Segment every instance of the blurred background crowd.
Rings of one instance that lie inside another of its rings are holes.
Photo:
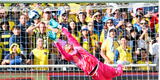
[[[64,60],[61,55],[59,55],[57,50],[54,45],[53,40],[48,39],[48,32],[59,32],[56,28],[60,25],[67,28],[72,35],[77,39],[81,46],[93,55],[103,62],[107,64],[149,64],[158,63],[159,59],[158,55],[159,53],[159,22],[159,12],[158,14],[159,6],[130,7],[123,8],[119,7],[116,3],[112,4],[102,3],[53,3],[55,4],[49,3],[0,3],[0,63],[3,65],[20,65],[25,64],[32,65],[30,64],[37,65],[60,64],[73,64]],[[64,34],[58,34],[54,37],[57,37],[66,40]],[[149,67],[141,67],[138,69],[145,70],[149,70]],[[44,71],[48,68],[43,68]],[[137,5],[131,4],[135,6]]]

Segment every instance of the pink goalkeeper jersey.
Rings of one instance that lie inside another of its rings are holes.
[[[99,61],[96,57],[92,55],[80,46],[80,44],[76,41],[78,40],[75,40],[72,36],[66,29],[62,28],[62,32],[67,36],[68,40],[68,42],[74,46],[74,51],[68,54],[69,53],[66,53],[62,47],[64,44],[60,44],[65,42],[62,42],[62,40],[57,40],[59,41],[55,42],[55,44],[60,52],[65,58],[66,60],[74,62],[80,69],[82,69],[88,76],[90,73],[95,67],[99,62]]]
[[[119,76],[123,74],[122,66],[120,65],[119,64],[117,69],[116,69],[112,67],[102,63],[94,56],[89,53],[84,49],[80,46],[80,45],[67,30],[63,28],[62,31],[67,37],[68,39],[68,43],[73,45],[74,47],[74,51],[70,53],[66,53],[64,49],[61,47],[64,46],[65,43],[61,40],[60,39],[55,42],[55,44],[59,52],[64,56],[66,60],[74,62],[74,63],[88,75],[91,75],[94,80],[112,80],[113,77]],[[90,74],[94,69],[96,67],[97,65],[97,67],[93,74]]]

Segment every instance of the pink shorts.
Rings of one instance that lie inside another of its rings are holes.
[[[117,76],[119,76],[123,74],[122,65],[118,65],[118,68],[115,68],[102,63],[103,62],[99,62],[98,66],[94,73],[93,74],[92,76],[91,74],[92,78],[92,79],[97,80],[113,80],[111,79]]]

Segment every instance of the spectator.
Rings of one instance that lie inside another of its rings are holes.
[[[43,47],[44,44],[43,41],[44,43],[43,38],[38,38],[37,41],[36,46],[37,44],[36,48],[31,51],[29,56],[29,60],[27,60],[27,63],[35,65],[47,65],[51,63],[50,60],[51,60],[50,57],[49,50]],[[48,70],[48,68],[34,68],[34,70]]]
[[[80,41],[80,38],[81,34],[79,30],[78,32],[78,28],[75,21],[71,21],[69,25],[69,30],[73,37],[76,38],[77,41]]]
[[[43,10],[41,21],[45,23],[46,27],[48,27],[52,26],[50,27],[54,28],[57,28],[59,25],[59,23],[55,20],[53,18],[52,12],[50,8],[47,8]],[[48,29],[47,31],[51,31],[50,30],[49,27]]]
[[[41,23],[41,18],[40,14],[36,11],[34,10],[32,10],[28,12],[28,16],[30,19],[31,22],[32,20],[32,25],[30,26],[34,26],[37,25],[40,21]]]
[[[21,36],[21,31],[20,26],[14,26],[13,30],[12,31],[13,33],[9,40],[9,45],[10,47],[13,43],[17,43],[19,46],[22,52],[22,54],[26,54],[24,53],[23,53],[25,46],[26,46],[24,42],[23,43],[24,37]]]
[[[103,28],[104,24],[102,20],[102,13],[98,12],[96,12],[92,17],[93,21],[95,28],[94,26],[95,30],[98,30],[96,31],[100,33],[98,33],[99,36]]]
[[[115,29],[111,29],[109,32],[109,36],[102,44],[101,49],[101,53],[100,54],[103,58],[105,60],[104,63],[113,64],[114,57],[114,53],[115,49],[119,46],[119,43],[116,41],[115,40],[116,30]]]
[[[73,9],[73,12],[70,7],[70,5],[66,4],[62,7],[62,6],[59,8],[63,10],[58,11],[59,16],[60,15],[64,13],[66,13],[67,17],[68,15],[68,21],[67,19],[68,22],[75,21],[77,22],[76,12],[78,11],[74,11],[76,9]],[[58,20],[60,21],[58,22],[62,22],[62,20],[60,16]],[[73,6],[74,8],[76,7],[74,6]],[[56,16],[57,16],[57,15],[56,14]]]
[[[152,64],[152,63],[149,59],[148,55],[149,55],[146,50],[147,49],[141,49],[140,52],[141,58],[138,62],[137,60],[137,64]],[[138,67],[138,70],[142,70],[147,71],[145,70],[150,70],[150,69],[147,65],[146,67],[144,66],[140,67]]]
[[[29,11],[31,11],[27,8],[23,8],[21,12],[21,14],[27,16],[25,17],[27,22],[26,23],[27,27],[29,27],[31,25],[32,21],[29,17]],[[26,7],[28,6],[23,6]]]
[[[93,22],[89,22],[87,26],[88,30],[89,30],[89,34],[92,42],[91,41],[92,45],[93,53],[94,56],[98,54],[95,53],[99,53],[100,44],[99,46],[98,41],[98,35],[94,30],[94,26]]]
[[[50,46],[51,44],[51,40],[48,38],[47,33],[47,29],[52,30],[54,32],[58,32],[56,31],[58,30],[51,27],[52,26],[48,27],[49,26],[44,23],[44,22],[40,22],[39,24],[33,27],[29,27],[26,31],[29,35],[34,35],[34,39],[33,37],[35,43],[37,40],[37,38],[41,38],[39,37],[43,38],[44,43],[43,47],[48,49],[52,46]],[[35,45],[34,44],[34,46],[35,46]]]
[[[157,64],[156,69],[157,72],[159,69],[158,70],[159,66],[159,61],[160,47],[159,48],[160,44],[159,34],[157,34],[156,37],[156,41],[155,43],[153,39],[149,44],[149,50],[150,54],[154,56],[154,60],[153,63],[156,64]]]
[[[21,16],[20,14],[19,23],[17,26],[19,26],[21,30],[20,36],[24,39],[22,40],[24,44],[25,45],[23,50],[26,55],[28,50],[29,52],[30,47],[29,49],[29,41],[28,32],[27,34],[26,30],[30,25],[29,19],[28,19],[26,15],[22,14]]]
[[[148,35],[151,34],[150,30],[148,26],[148,22],[145,20],[141,20],[140,25],[142,29],[140,32],[141,33],[139,39],[138,44],[138,48],[143,48],[148,49],[148,43],[151,39],[152,38]]]
[[[64,27],[69,28],[69,24],[68,17],[67,13],[63,13],[61,16],[62,20],[60,23],[60,25],[62,25]]]
[[[0,9],[0,22],[1,20],[2,22],[1,18],[2,20],[4,18],[6,14],[4,13],[6,13],[4,9]]]
[[[109,20],[107,19],[112,19],[113,18],[112,15],[112,9],[111,8],[107,8],[106,11],[105,16],[103,16],[102,21],[105,22]]]
[[[7,9],[3,8],[1,9],[0,10],[0,23],[2,21],[3,22],[8,21],[10,29],[9,27],[10,31],[11,30],[15,24],[15,23],[12,19],[11,21],[11,16],[10,11],[7,11]],[[14,14],[14,16],[15,16],[15,15]]]
[[[26,32],[27,32],[30,39],[29,40],[29,41],[31,45],[28,46],[33,49],[34,48],[36,47],[35,42],[36,39],[34,35],[33,34],[32,36],[33,32],[28,32],[28,29],[31,28],[35,28],[35,26],[39,24],[41,21],[40,22],[41,18],[39,17],[37,17],[33,19],[32,17],[33,22],[32,25],[27,28]],[[32,30],[35,31],[37,30]]]
[[[95,27],[93,22],[89,22],[87,26],[89,31],[90,35],[95,34],[96,36],[96,40],[98,40],[98,35],[95,29],[93,28]]]
[[[133,28],[133,25],[129,22],[127,22],[126,25],[126,30],[127,32],[126,31],[127,34],[128,39],[131,35],[130,33]]]
[[[152,33],[147,20],[142,19],[140,22],[140,25],[142,29],[140,32],[140,39],[144,38],[142,39],[147,40],[150,38],[152,38],[150,37],[154,34]]]
[[[109,22],[106,22],[104,26],[100,35],[100,40],[101,44],[106,38],[107,40],[108,32],[109,34],[108,30],[109,31],[107,24],[109,24]]]
[[[138,31],[137,30],[133,28],[132,30],[131,28],[130,35],[129,39],[130,37],[129,42],[129,46],[131,47],[131,51],[133,59],[134,64],[137,60],[137,55],[136,57],[135,52],[138,47],[138,38],[139,40]]]
[[[18,7],[13,7],[11,11],[11,13],[9,13],[9,18],[11,22],[10,23],[10,30],[12,30],[14,26],[19,24],[20,12],[18,9]]]
[[[131,22],[132,20],[133,19],[129,17],[131,16],[127,13],[128,12],[122,11],[121,16],[123,21],[127,22]]]
[[[34,22],[33,26],[39,25],[38,24],[39,22],[40,24],[41,20],[40,21],[41,17],[38,18],[34,19],[33,22]]]
[[[117,25],[115,26],[117,29],[124,25],[126,23],[123,21],[118,21]]]
[[[82,25],[81,34],[82,34],[80,38],[80,45],[85,49],[91,53],[93,54],[93,50],[92,47],[93,49],[92,45],[92,41],[90,36],[89,33],[87,26],[88,25],[84,25],[83,27]]]
[[[52,17],[52,16],[50,8],[45,8],[42,13],[42,15],[41,22],[42,20],[45,24],[49,25],[50,20],[54,19]]]
[[[135,21],[133,24],[133,28],[134,26],[138,31],[139,33],[142,29],[140,25],[140,22],[143,18],[143,13],[137,13],[135,17],[132,22]]]
[[[86,22],[91,22],[92,21],[92,17],[94,12],[91,6],[92,5],[88,5],[87,7],[86,5],[86,14],[87,18],[86,16]]]
[[[154,13],[153,15],[152,13],[149,19],[149,26],[152,32],[155,32],[153,33],[157,32],[156,28],[159,27],[159,22],[158,24],[159,20],[159,13]]]
[[[30,44],[30,45],[27,46],[32,49],[35,48],[35,44],[34,46],[35,42],[34,39],[35,41],[35,37],[31,35],[32,33],[33,32],[28,33],[27,31],[27,29],[33,27],[37,25],[41,22],[41,18],[39,13],[35,10],[30,10],[28,13],[29,20],[33,22],[31,24],[26,30],[27,35],[28,34],[29,40],[28,40]],[[30,51],[29,50],[29,52],[30,52]]]
[[[7,17],[9,17],[8,14],[7,10],[3,8],[0,8],[0,21],[5,21],[3,20],[8,21],[9,18]]]
[[[3,48],[3,53],[2,56],[3,54],[2,58],[5,58],[3,57],[7,55],[8,53],[9,55],[9,39],[11,36],[11,31],[8,29],[10,28],[9,23],[8,21],[3,21],[2,23],[1,21],[1,25],[0,23],[2,30],[1,34],[0,38],[1,36],[0,41],[2,42]]]
[[[133,63],[131,49],[128,45],[128,38],[126,36],[122,36],[120,39],[120,46],[116,49],[114,59],[114,63],[117,64],[117,63],[120,64],[129,64]]]
[[[78,31],[80,31],[82,26],[84,25],[88,25],[87,24],[86,20],[85,22],[86,18],[86,13],[84,12],[79,12],[78,17],[78,21],[79,19],[78,23],[77,21]]]
[[[14,43],[10,46],[10,54],[7,54],[2,62],[2,65],[21,65],[26,63],[26,58],[22,53],[21,55],[21,51],[18,44]],[[21,68],[11,68],[11,70],[18,70]]]
[[[113,23],[116,27],[120,20],[121,21],[125,21],[121,18],[121,14],[119,10],[120,9],[115,9],[112,11],[113,15]]]
[[[118,34],[117,38],[120,38],[122,36],[127,36],[126,23],[127,22],[121,21],[120,20],[116,27],[117,29],[117,34]],[[120,27],[117,27],[118,26]]]
[[[113,24],[113,20],[112,19],[108,19],[103,28],[100,36],[100,41],[102,44],[104,40],[105,41],[109,36],[109,31],[114,28],[115,28]]]
[[[19,25],[22,31],[22,34],[25,34],[26,29],[30,26],[30,23],[29,23],[26,15],[22,14],[23,15],[20,15],[18,27]]]
[[[38,25],[41,21],[41,17],[37,18],[33,20],[33,25],[31,26],[35,26]]]

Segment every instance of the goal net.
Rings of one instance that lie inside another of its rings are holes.
[[[124,64],[124,75],[113,78],[113,80],[158,80],[159,74],[158,75],[159,67],[159,31],[160,33],[159,24],[159,5],[157,0],[150,1],[140,0],[139,3],[132,0],[130,1],[121,1],[119,2],[115,0],[111,1],[105,1],[99,2],[96,0],[90,2],[83,0],[85,2],[79,1],[66,1],[58,2],[43,1],[39,3],[34,1],[29,1],[23,0],[18,3],[18,0],[8,1],[9,0],[3,1],[0,1],[0,66],[0,80],[93,80],[92,77],[87,75],[72,62],[66,61],[62,55],[60,55],[53,42],[48,36],[48,34],[53,33],[55,28],[58,28],[58,25],[62,25],[62,27],[66,27],[70,33],[74,36],[83,48],[93,55],[99,60],[105,64],[112,66],[116,68],[118,64]],[[64,34],[51,35],[52,39],[59,38],[63,40],[67,40]],[[111,62],[106,61],[104,56],[108,56],[111,60]],[[114,29],[116,33],[112,33],[112,29]]]
[[[89,76],[85,74],[79,69],[74,65],[10,65],[1,65],[0,68],[1,68],[1,72],[0,74],[1,80],[77,80],[75,79],[82,80],[91,80],[93,79]],[[134,70],[124,70],[124,74],[121,76],[115,78],[112,80],[158,80],[158,72],[153,70],[144,71],[140,70],[132,69]],[[133,64],[131,65],[127,65],[125,66],[132,67],[144,67],[148,66],[149,67],[153,67],[157,65],[153,64],[144,64],[136,65],[138,64]],[[33,68],[37,68],[37,67],[41,68],[44,67],[52,69],[50,70],[33,70]],[[11,68],[13,69],[22,69],[20,70],[11,70]],[[117,66],[115,65],[109,65],[112,66]],[[9,69],[10,67],[10,70],[7,69]]]

